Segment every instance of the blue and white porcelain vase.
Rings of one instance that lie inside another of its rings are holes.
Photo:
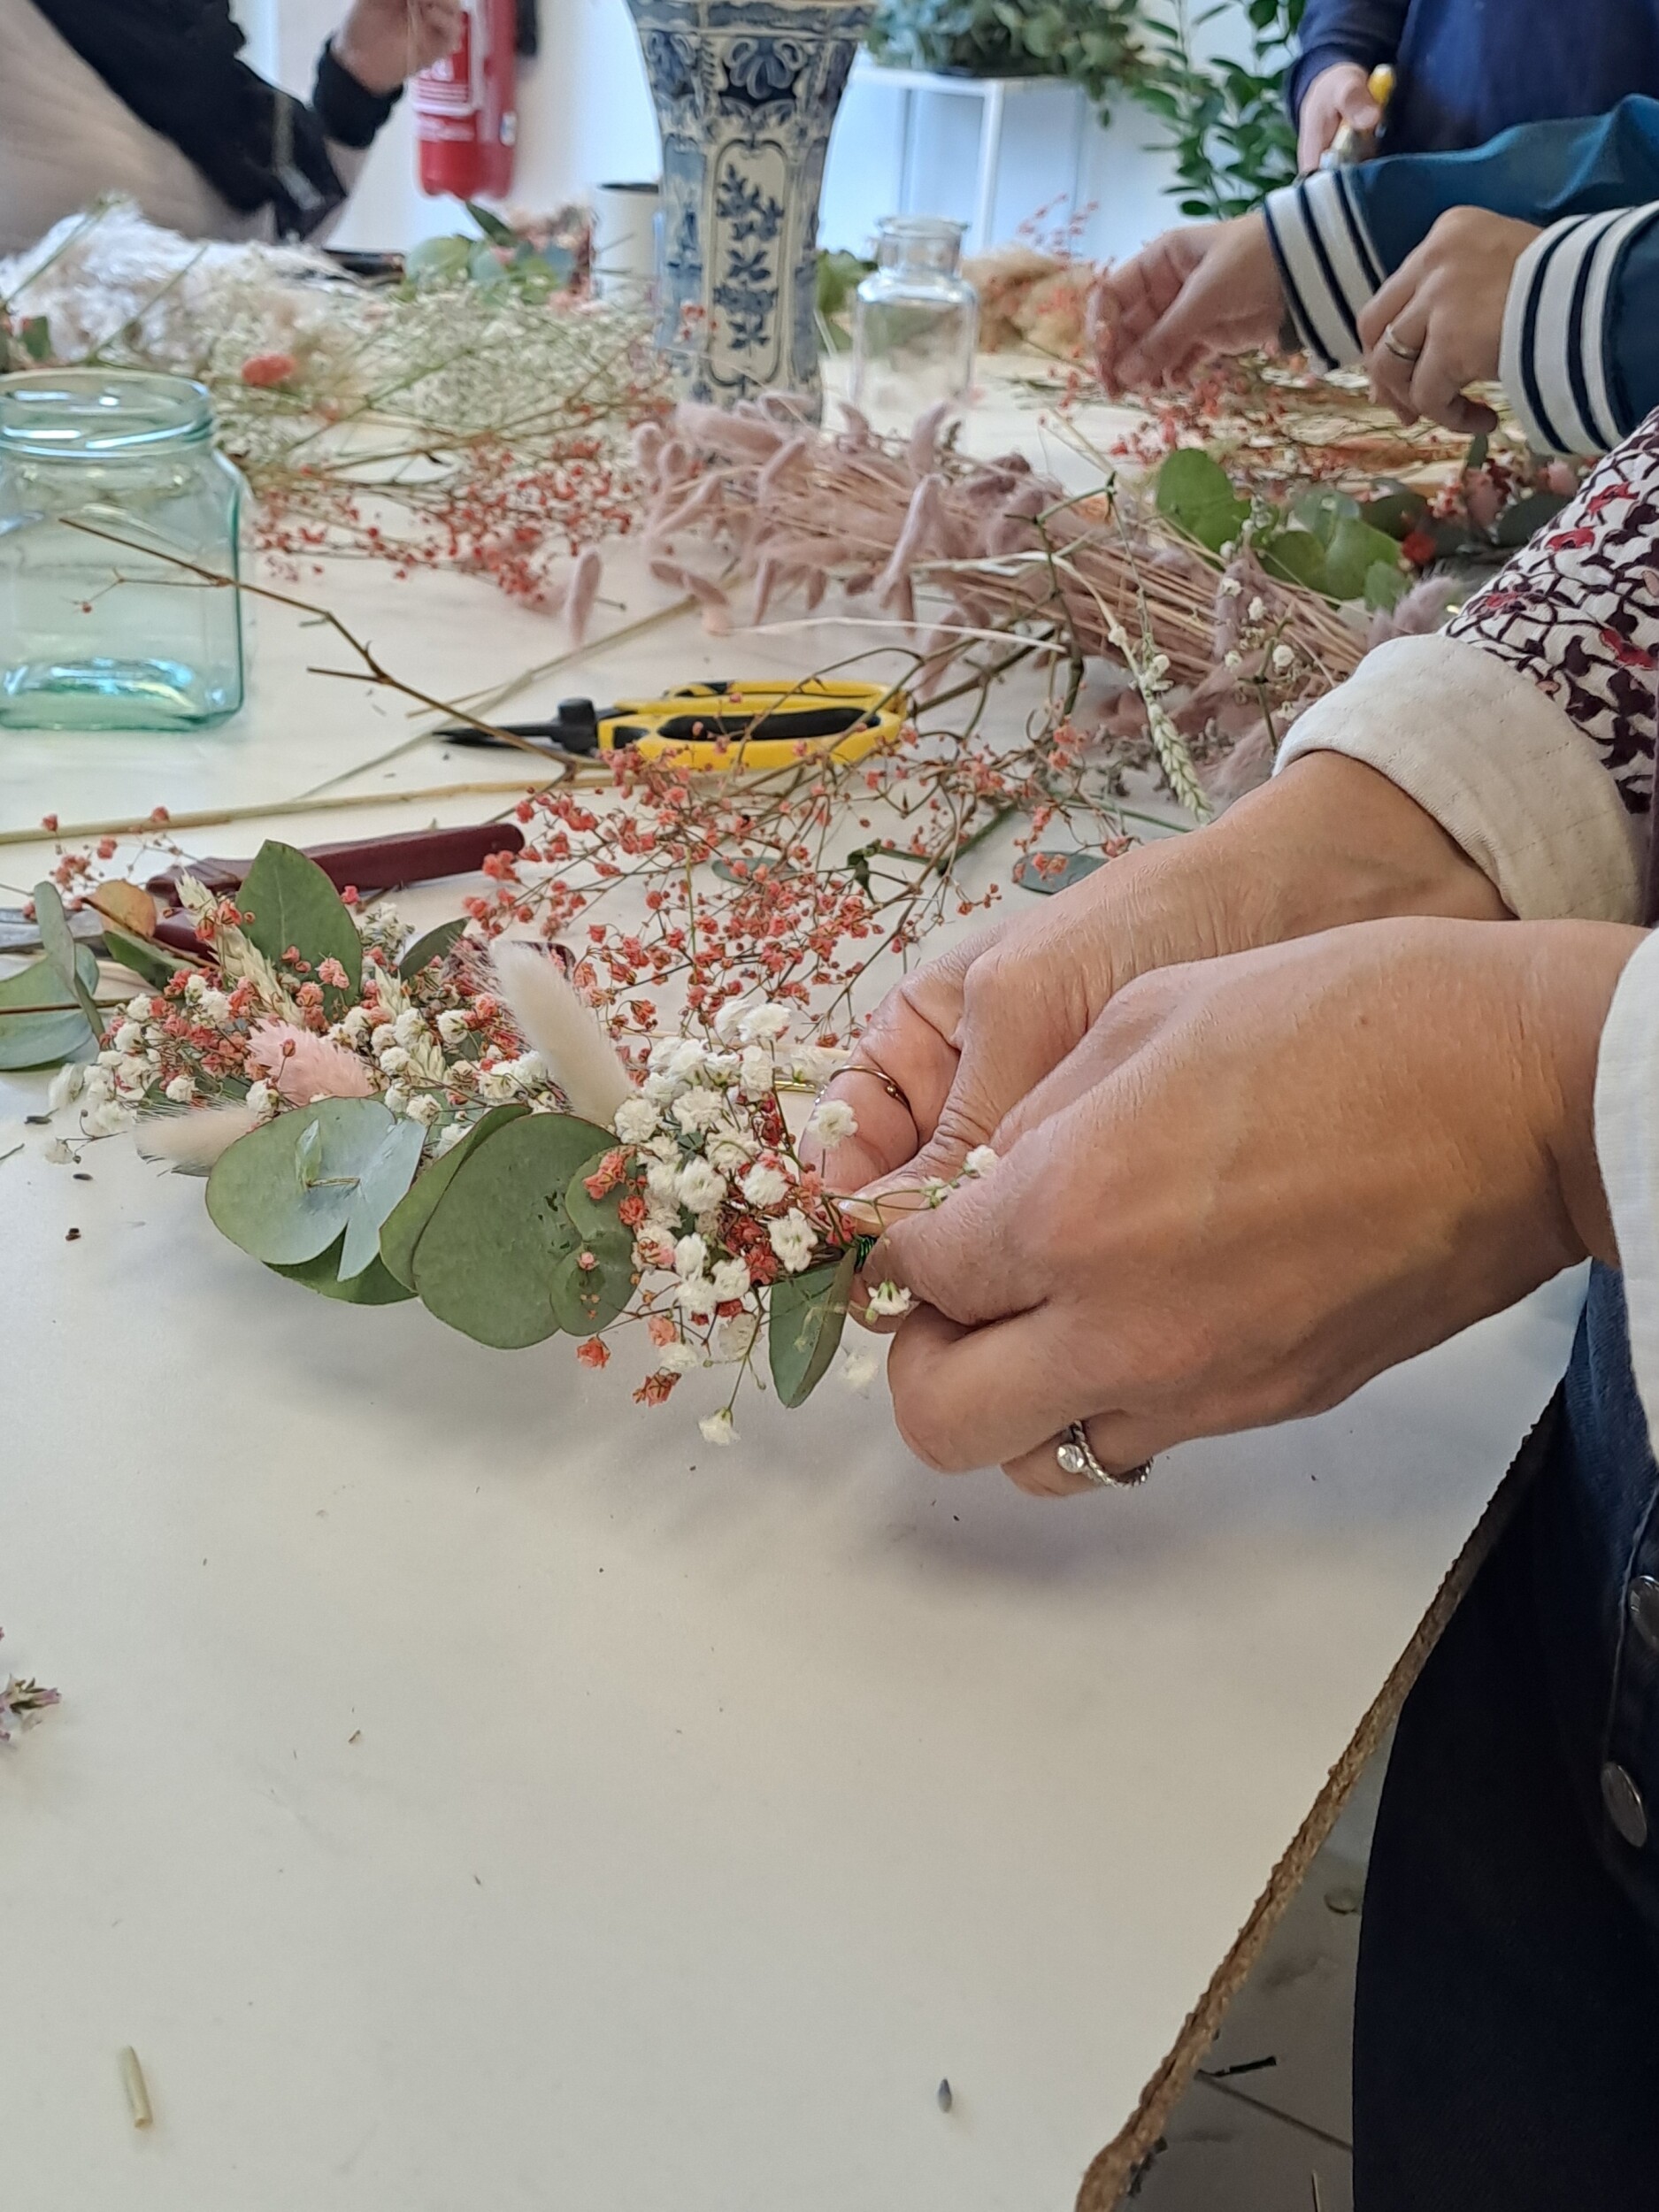
[[[795,394],[813,420],[821,411],[816,308],[818,204],[830,130],[874,0],[628,0],[641,42],[664,145],[657,345],[668,357],[681,396],[723,404],[765,389]]]

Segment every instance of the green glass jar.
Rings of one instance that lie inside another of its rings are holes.
[[[138,372],[66,368],[0,378],[0,726],[140,732],[195,728],[220,721],[241,708],[245,683],[238,560],[242,480],[213,446],[211,402],[203,387],[183,379]]]

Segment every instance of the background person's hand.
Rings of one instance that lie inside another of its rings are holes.
[[[1369,88],[1369,73],[1358,63],[1344,62],[1332,65],[1312,80],[1303,98],[1298,118],[1298,171],[1304,175],[1317,169],[1324,155],[1331,149],[1344,122],[1361,134],[1374,132],[1382,121],[1382,111]]]
[[[1357,319],[1375,401],[1391,407],[1403,425],[1425,417],[1465,435],[1492,431],[1498,419],[1492,409],[1467,396],[1464,387],[1497,378],[1506,305],[1516,264],[1540,233],[1533,226],[1476,208],[1463,207],[1440,215],[1425,239],[1381,288]],[[1418,357],[1409,361],[1387,343],[1390,332],[1398,348]]]
[[[1238,354],[1271,342],[1278,334],[1285,313],[1284,295],[1263,217],[1255,214],[1224,222],[1194,224],[1164,233],[1128,261],[1101,273],[1090,295],[1088,325],[1102,383],[1112,397],[1159,384],[1184,380],[1210,356]]]
[[[892,990],[858,1037],[854,1063],[829,1088],[854,1110],[858,1133],[820,1158],[828,1187],[843,1193],[954,1177],[968,1150],[991,1141],[1002,1120],[1081,1041],[1117,990],[1147,971],[1297,936],[1347,921],[1407,912],[1500,919],[1506,910],[1491,884],[1426,811],[1376,771],[1333,752],[1310,755],[1205,829],[1150,844],[923,966]]]
[[[1593,1100],[1599,1037],[1619,972],[1643,934],[1615,925],[1372,923],[1144,977],[1121,992],[1079,1048],[996,1133],[999,1163],[984,1177],[892,1226],[869,1263],[872,1279],[891,1275],[921,1302],[895,1335],[887,1369],[898,1426],[913,1452],[934,1468],[960,1471],[999,1460],[1022,1488],[1049,1494],[1088,1486],[1058,1470],[1054,1448],[1068,1423],[1081,1419],[1102,1463],[1123,1471],[1182,1440],[1311,1414],[1338,1403],[1375,1374],[1510,1303],[1589,1251],[1617,1263],[1593,1144]]]
[[[335,60],[369,92],[383,96],[396,91],[407,79],[449,55],[460,42],[463,20],[462,0],[357,0],[331,42]]]

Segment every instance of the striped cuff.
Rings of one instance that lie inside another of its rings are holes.
[[[1335,750],[1374,767],[1426,810],[1496,887],[1512,914],[1523,920],[1572,918],[1632,922],[1640,916],[1646,825],[1629,815],[1594,745],[1559,706],[1511,666],[1471,641],[1436,635],[1394,640],[1369,653],[1354,676],[1298,718],[1279,751],[1277,771],[1310,751]]]
[[[1517,263],[1506,305],[1501,354],[1501,380],[1535,450],[1591,456],[1612,449],[1635,426],[1623,419],[1613,392],[1611,348],[1612,307],[1623,263],[1633,244],[1659,218],[1659,204],[1562,220],[1543,232]]]
[[[1356,318],[1384,282],[1385,270],[1346,173],[1340,167],[1321,172],[1270,195],[1263,206],[1269,235],[1293,321],[1305,349],[1321,370],[1352,365],[1363,357]]]

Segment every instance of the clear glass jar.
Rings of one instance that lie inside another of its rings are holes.
[[[853,402],[879,432],[906,434],[921,413],[939,401],[965,403],[971,388],[979,313],[978,295],[959,270],[964,225],[946,219],[895,217],[882,219],[878,231],[878,268],[857,286],[854,316]]]
[[[177,565],[180,560],[237,581],[242,478],[213,447],[211,403],[203,387],[178,377],[101,369],[63,369],[0,378],[0,726],[143,731],[198,727],[227,718],[242,706],[245,675],[239,590],[211,585]]]

